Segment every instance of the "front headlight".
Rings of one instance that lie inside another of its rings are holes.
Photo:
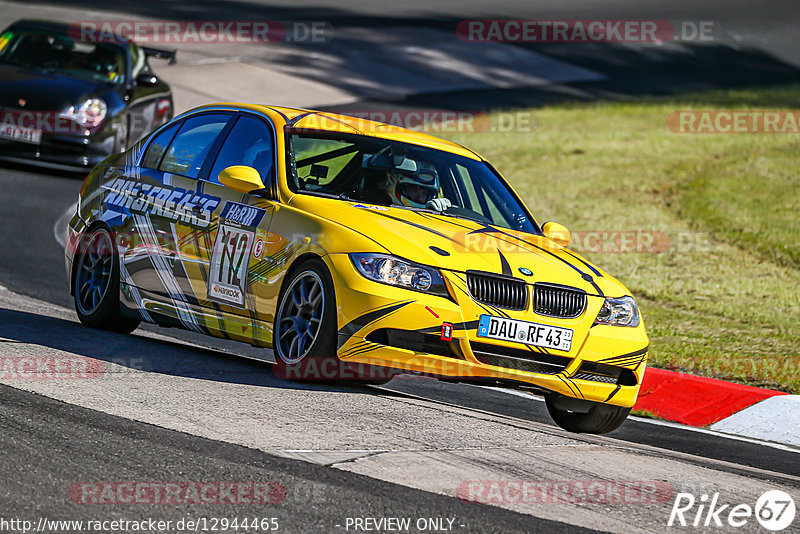
[[[639,314],[637,306],[634,300],[631,296],[625,296],[620,298],[606,298],[595,320],[595,323],[623,326],[635,327],[639,325]]]
[[[79,124],[85,128],[93,128],[100,125],[106,117],[107,111],[107,104],[102,99],[92,98],[77,106],[71,106],[62,111],[59,116],[65,119],[71,120]]]
[[[349,255],[356,268],[364,277],[377,282],[433,294],[445,297],[449,297],[442,275],[437,269],[417,264],[389,255],[363,253]]]

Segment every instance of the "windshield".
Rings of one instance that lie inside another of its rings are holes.
[[[11,63],[30,68],[35,68],[99,82],[120,83],[124,81],[125,68],[124,51],[119,45],[100,43],[88,43],[77,41],[64,33],[33,31],[5,32],[0,38],[0,62]]]
[[[445,215],[468,219],[509,229],[537,234],[536,227],[525,208],[495,172],[484,162],[442,151],[420,146],[371,137],[336,133],[289,132],[289,154],[292,176],[290,186],[294,192],[335,197],[369,204],[439,212]]]

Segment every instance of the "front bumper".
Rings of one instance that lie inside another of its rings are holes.
[[[113,129],[107,126],[91,135],[71,135],[43,134],[40,144],[27,143],[0,138],[0,160],[49,168],[60,170],[84,172],[91,169],[113,152],[115,139]]]
[[[468,296],[463,283],[463,274],[444,272],[445,279],[457,301],[369,281],[357,273],[349,257],[343,253],[325,256],[334,280],[339,316],[338,356],[341,360],[385,367],[466,382],[497,382],[516,385],[584,400],[629,407],[635,403],[645,368],[649,341],[643,325],[634,328],[592,324],[604,298],[590,296],[586,309],[580,317],[571,319],[545,317],[526,310],[519,312],[506,311],[512,318],[574,329],[575,335],[571,350],[567,352],[550,349],[542,351],[521,344],[477,337],[477,320],[487,311]],[[452,341],[443,341],[441,337],[443,323],[453,324]]]

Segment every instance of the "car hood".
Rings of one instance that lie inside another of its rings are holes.
[[[399,208],[389,208],[306,195],[295,195],[290,202],[298,208],[313,213],[345,226],[375,241],[390,253],[411,261],[458,272],[473,270],[509,275],[530,282],[548,282],[577,287],[593,295],[617,297],[630,293],[622,284],[577,254],[557,245],[543,236],[510,230],[469,220]]]
[[[90,95],[94,96],[109,91],[109,84],[96,82],[38,70],[25,68],[14,65],[0,64],[0,107],[15,109],[20,109],[42,111],[59,111],[67,107],[78,103]],[[20,100],[26,101],[24,107],[19,104]]]

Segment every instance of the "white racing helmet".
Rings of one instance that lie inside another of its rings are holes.
[[[428,162],[417,162],[417,171],[411,171],[393,169],[387,172],[387,181],[386,185],[387,191],[393,203],[410,207],[425,208],[427,203],[439,193],[439,181],[438,174],[433,164]]]

